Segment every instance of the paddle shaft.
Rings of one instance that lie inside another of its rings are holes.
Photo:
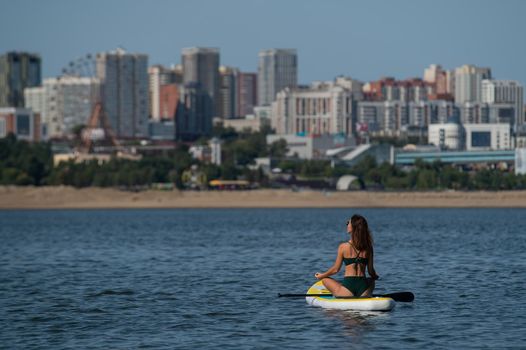
[[[373,297],[387,297],[392,299],[398,302],[412,302],[414,299],[414,294],[410,292],[399,292],[395,293],[392,293],[380,295],[373,295]],[[329,297],[334,296],[330,293],[312,294],[283,294],[279,293],[277,297]],[[351,296],[347,297],[343,296],[344,297],[335,297],[341,299],[356,299],[360,297]]]

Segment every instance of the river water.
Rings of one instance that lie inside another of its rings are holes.
[[[0,211],[0,349],[179,349],[196,348],[257,349],[274,348],[299,349],[327,347],[337,349],[441,349],[526,348],[526,304],[523,297],[526,284],[526,209],[290,209],[181,209],[175,210],[56,210]],[[278,293],[304,293],[314,281],[313,274],[331,267],[339,243],[347,239],[345,222],[355,212],[367,217],[375,239],[375,263],[380,279],[377,283],[377,292],[412,291],[416,297],[414,303],[399,303],[391,313],[363,313],[325,310],[308,306],[303,299],[276,298]]]

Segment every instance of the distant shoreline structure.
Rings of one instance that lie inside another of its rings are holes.
[[[65,186],[49,187],[30,187],[0,186],[0,210],[17,209],[86,209],[195,208],[390,208],[526,208],[526,191],[444,191],[410,192],[368,191],[333,192],[305,190],[298,191],[265,189],[244,191],[182,191],[178,190],[168,191],[149,190],[140,192],[130,192],[104,188],[89,188],[77,189]]]

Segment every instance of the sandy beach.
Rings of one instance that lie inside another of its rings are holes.
[[[28,187],[0,186],[0,209],[41,209],[98,208],[291,208],[328,207],[355,208],[422,208],[451,207],[455,208],[484,207],[506,208],[511,207],[526,207],[526,191],[472,192],[446,191],[442,192],[336,192],[273,190],[229,191],[161,191],[151,190],[139,192],[129,192],[112,189],[93,188],[79,189],[64,186],[52,187]]]

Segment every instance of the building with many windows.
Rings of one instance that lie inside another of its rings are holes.
[[[31,108],[36,112],[40,108],[42,108],[41,119],[45,127],[47,137],[56,138],[64,137],[72,133],[75,127],[87,124],[100,95],[100,84],[98,78],[88,77],[65,76],[57,78],[49,78],[44,80],[42,88],[42,106],[38,106],[38,98],[33,96],[34,104],[31,100],[26,103],[26,107]],[[36,95],[38,90],[29,89],[27,92],[28,98],[32,95]]]
[[[432,64],[428,68],[424,70],[424,74],[423,81],[427,83],[431,88],[429,95],[428,94],[429,99],[436,100],[445,100],[452,101],[454,98],[454,72],[452,71],[444,70],[440,65]]]
[[[237,89],[237,82],[239,75],[239,70],[235,68],[231,67],[224,66],[220,66],[219,71],[220,80],[219,103],[218,105],[219,109],[218,117],[225,119],[232,119],[238,117],[237,104],[237,100],[238,96]]]
[[[148,56],[143,54],[136,54],[128,53],[120,48],[114,51],[96,54],[96,63],[97,76],[100,80],[102,87],[101,99],[103,104],[104,111],[108,118],[115,135],[120,138],[136,138],[148,136],[149,95],[148,66]]]
[[[427,130],[428,125],[434,123],[442,123],[447,122],[448,118],[458,116],[458,110],[453,102],[442,100],[418,101],[404,102],[397,99],[392,101],[361,101],[357,103],[357,122],[370,132],[393,136],[399,135],[409,128],[415,127]]]
[[[481,87],[481,98],[482,102],[490,104],[492,110],[490,113],[489,119],[493,122],[508,122],[515,132],[520,126],[525,125],[524,114],[524,93],[523,86],[516,81],[502,80],[483,80]]]
[[[41,85],[41,59],[39,55],[30,53],[20,52],[8,52],[0,56],[0,107],[24,107],[24,89],[28,87],[35,87]]]
[[[198,83],[201,90],[207,93],[212,104],[211,114],[210,119],[219,114],[220,94],[220,79],[219,75],[220,53],[218,48],[211,48],[194,47],[190,48],[183,48],[182,54],[183,81],[185,85]]]
[[[238,76],[237,83],[237,116],[243,117],[254,114],[254,108],[258,105],[257,98],[257,74],[255,73],[240,72]]]
[[[337,134],[352,135],[354,118],[353,111],[355,102],[353,93],[345,88],[332,83],[328,83],[309,87],[286,88],[277,94],[277,98],[272,106],[273,110],[271,124],[278,134]]]
[[[406,102],[415,101],[415,102],[428,100],[428,96],[432,91],[432,85],[418,78],[405,80],[396,80],[390,77],[389,77],[368,83],[364,87],[364,99],[370,101],[399,101]]]
[[[482,102],[482,81],[486,79],[491,79],[491,69],[478,67],[471,65],[465,65],[455,69],[455,103],[476,102]]]
[[[295,49],[269,49],[260,51],[259,55],[258,72],[258,104],[262,106],[270,105],[276,98],[276,94],[287,87],[294,88],[297,86],[297,53]]]

